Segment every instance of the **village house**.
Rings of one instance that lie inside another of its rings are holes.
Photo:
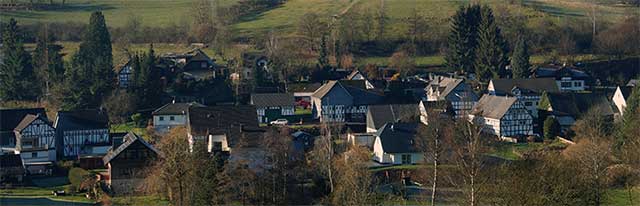
[[[551,65],[549,66],[537,68],[533,70],[532,78],[554,78],[558,87],[562,92],[579,91],[584,91],[588,86],[585,84],[590,80],[590,76],[585,72],[572,67]]]
[[[27,115],[46,115],[44,108],[29,108],[27,109],[0,109],[0,147],[4,149],[7,148],[15,148],[16,141],[15,134],[14,130],[23,119]]]
[[[372,150],[376,135],[375,133],[369,133],[371,132],[363,133],[356,133],[352,132],[347,134],[347,142],[352,145],[357,146],[361,146],[366,147]]]
[[[429,115],[434,112],[438,114],[442,118],[446,118],[450,119],[454,117],[455,115],[452,108],[451,102],[445,101],[421,101],[418,103],[418,107],[420,118],[420,122],[426,125],[430,124],[429,123],[430,117]]]
[[[190,145],[192,145],[197,141],[204,143],[207,147],[207,152],[231,152],[232,148],[240,143],[251,144],[260,139],[264,131],[259,128],[257,115],[255,107],[251,106],[214,106],[210,107],[192,107],[188,112],[187,128]]]
[[[584,115],[593,110],[597,114],[613,122],[614,116],[613,104],[608,99],[606,94],[598,93],[557,93],[555,94],[549,93],[542,97],[541,103],[539,107],[541,113],[555,117],[560,125],[563,132],[569,130],[575,123],[579,119]]]
[[[8,154],[10,153],[4,154],[0,153],[0,185],[7,183],[22,183],[24,177],[26,173],[21,157],[17,154]]]
[[[366,87],[365,82],[361,80],[351,80],[347,81],[343,80],[337,81],[330,81],[315,91],[311,98],[312,100],[312,114],[315,119],[320,119],[321,122],[342,122],[352,124],[365,124],[367,108],[370,105],[380,104],[384,99],[383,95],[373,90],[367,90]]]
[[[115,71],[118,77],[118,86],[121,88],[128,88],[131,82],[132,78],[133,71],[131,63],[131,60],[128,60],[127,62],[121,65],[119,65],[115,67]]]
[[[130,132],[123,138],[123,142],[117,147],[112,148],[105,157],[104,155],[103,161],[107,168],[106,182],[112,193],[117,195],[130,194],[137,191],[143,182],[144,178],[150,173],[146,170],[159,156],[159,152],[151,145],[134,133]]]
[[[197,81],[215,78],[224,75],[223,72],[217,69],[215,64],[215,60],[211,59],[206,53],[199,49],[195,49],[195,50],[189,53],[186,58],[185,63],[181,70],[185,77],[193,79]]]
[[[295,115],[295,103],[294,96],[289,93],[263,93],[261,94],[252,94],[250,100],[250,104],[255,106],[258,117],[259,123],[265,123],[267,124],[274,120],[283,118],[286,119],[291,116]]]
[[[194,107],[203,107],[204,105],[195,102],[189,103],[177,103],[174,101],[163,106],[159,108],[152,112],[153,120],[153,126],[155,131],[161,133],[165,133],[175,127],[186,126],[187,122],[187,115],[189,108]]]
[[[109,132],[109,121],[106,111],[99,109],[85,109],[87,110],[64,111],[58,111],[54,125],[56,129],[56,148],[59,157],[68,158],[79,158],[84,156],[88,157],[95,156],[101,156],[107,153],[108,149],[112,144]]]
[[[353,72],[346,77],[345,80],[361,80],[365,82],[365,88],[368,89],[372,89],[376,88],[374,86],[367,78],[363,73],[356,69],[357,70],[353,70]]]
[[[640,85],[640,79],[632,79],[625,85],[628,87],[634,87]]]
[[[504,97],[485,94],[473,108],[468,118],[475,124],[482,126],[482,132],[494,135],[504,139],[515,137],[533,135],[533,118],[526,108],[524,104],[515,97]]]
[[[526,108],[534,118],[538,117],[537,109],[543,92],[554,93],[560,92],[557,86],[554,78],[533,78],[531,79],[494,79],[490,81],[487,90],[490,95],[503,96],[516,97]]]
[[[372,105],[368,107],[367,115],[366,117],[367,133],[376,133],[383,126],[388,123],[405,122],[413,122],[417,121],[419,113],[418,114],[417,104],[392,104],[390,105]]]
[[[38,115],[27,114],[14,130],[16,139],[15,154],[19,154],[25,167],[30,174],[52,174],[52,169],[51,168],[56,160],[55,130],[49,121],[45,116],[37,114]]]
[[[478,99],[478,97],[473,91],[471,87],[461,79],[438,76],[437,75],[425,89],[427,94],[426,95],[426,101],[450,101],[456,118],[464,118],[472,108],[475,103]]]
[[[626,109],[627,104],[626,103],[633,90],[633,87],[623,86],[618,86],[612,98],[612,101],[615,106],[617,110],[616,115],[620,117],[623,116]]]
[[[402,164],[417,164],[423,162],[423,156],[422,151],[417,144],[419,136],[419,130],[425,126],[419,123],[387,123],[380,129],[376,135],[373,148],[374,155],[373,160],[381,164],[391,164],[395,165]]]

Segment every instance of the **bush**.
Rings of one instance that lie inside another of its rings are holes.
[[[144,119],[140,113],[136,113],[131,116],[131,120],[135,123],[136,127],[140,127],[146,124],[143,123],[145,123]]]
[[[559,133],[560,131],[560,126],[558,122],[555,117],[549,116],[544,120],[543,130],[544,138],[548,139],[552,139],[556,137]]]
[[[73,167],[75,168],[71,168],[69,171],[68,177],[70,182],[73,187],[73,188],[78,189],[84,180],[85,176],[89,174],[89,172],[81,168]]]

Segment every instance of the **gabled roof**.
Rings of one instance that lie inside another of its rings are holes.
[[[45,109],[41,108],[31,108],[29,109],[0,109],[0,145],[6,145],[15,140],[15,135],[14,130],[20,123],[26,115],[30,114],[37,115],[39,114],[46,117]]]
[[[540,95],[543,91],[550,92],[559,92],[558,87],[554,78],[534,78],[530,79],[494,79],[490,81],[494,84],[493,85],[496,95],[505,95],[516,96],[512,93],[514,88],[518,88],[523,94],[527,95],[531,95],[535,94]]]
[[[322,98],[332,89],[337,85],[340,86],[338,83],[338,81],[329,81],[316,90],[312,95],[313,97]]]
[[[597,109],[600,114],[605,116],[614,114],[613,107],[611,103],[608,99],[606,94],[598,93],[557,93],[553,94],[549,93],[551,94],[547,94],[553,114],[563,116],[571,116],[575,118],[580,117],[587,112],[592,109]]]
[[[354,80],[354,76],[355,77],[358,75],[362,75],[366,80],[366,76],[359,71],[359,70],[356,69],[344,79],[349,80]]]
[[[365,80],[340,80],[338,81],[330,81],[322,86],[311,95],[314,97],[319,98],[323,98],[327,94],[334,88],[340,88],[345,90],[353,99],[354,105],[367,105],[376,104],[382,101],[384,96],[374,91],[365,89]]]
[[[484,94],[473,108],[470,114],[477,116],[487,117],[489,118],[500,119],[508,112],[509,108],[517,102],[517,97],[497,96]]]
[[[436,89],[440,90],[440,99],[444,99],[447,96],[460,84],[464,82],[464,80],[462,79],[453,78],[445,77],[441,77],[437,78],[432,82],[430,86],[434,86]]]
[[[110,161],[114,159],[120,154],[136,142],[141,144],[157,154],[159,154],[158,150],[157,150],[151,145],[145,141],[140,137],[134,133],[133,132],[129,132],[124,138],[122,144],[113,150],[109,151],[110,152],[103,157],[103,162],[106,166]]]
[[[634,87],[636,86],[640,86],[640,80],[636,79],[633,79],[629,80],[629,81],[626,86]]]
[[[194,102],[190,102],[192,103],[168,103],[152,112],[152,115],[185,115],[188,111],[189,108],[193,106],[199,107],[203,107],[204,105]]]
[[[534,69],[532,77],[537,78],[545,78],[552,77],[557,79],[558,80],[562,78],[563,77],[570,77],[573,79],[577,79],[586,80],[590,78],[590,76],[585,72],[584,71],[569,67],[561,66],[550,65],[550,66],[541,67]]]
[[[393,123],[404,120],[409,120],[418,116],[419,115],[418,110],[417,104],[393,104],[389,105],[373,105],[368,107],[368,111],[367,115],[369,115],[368,119],[372,119],[372,123],[375,128],[381,128],[384,124],[389,123]]]
[[[633,91],[633,87],[625,86],[621,86],[617,87],[620,89],[622,95],[625,100],[626,101]]]
[[[418,142],[419,134],[418,134],[421,127],[424,127],[424,125],[420,123],[386,123],[382,128],[378,130],[377,136],[380,140],[383,149],[385,153],[411,153],[420,152],[420,149],[417,144]]]
[[[129,65],[130,65],[131,61],[131,60],[129,57],[127,60],[115,66],[114,65],[114,70],[116,74],[119,74],[122,70],[125,67]]]
[[[84,109],[86,110],[63,111],[58,111],[55,126],[57,130],[78,130],[101,129],[108,129],[109,119],[106,111],[98,109]]]
[[[27,114],[23,119],[16,127],[14,130],[16,132],[20,132],[27,127],[34,121],[37,119],[39,119],[43,121],[51,126],[49,120],[38,114],[37,115]]]
[[[287,106],[294,106],[295,104],[295,100],[293,95],[289,93],[263,93],[259,94],[252,94],[251,97],[251,104],[258,107],[266,107]]]
[[[211,134],[223,134],[227,135],[229,145],[232,146],[239,142],[243,136],[249,138],[252,140],[256,140],[264,131],[259,128],[258,120],[255,106],[241,105],[243,106],[222,106],[200,107],[193,107],[189,109],[188,118],[188,128],[190,133],[195,136],[205,136]]]

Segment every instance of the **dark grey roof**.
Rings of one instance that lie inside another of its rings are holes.
[[[15,136],[14,130],[18,125],[22,121],[26,115],[30,114],[35,115],[39,114],[46,117],[46,114],[44,108],[31,108],[29,109],[0,109],[0,145],[6,145],[10,142],[14,142]]]
[[[264,93],[260,94],[252,94],[251,97],[251,104],[258,107],[266,107],[287,106],[294,106],[295,104],[295,100],[293,95],[288,93]]]
[[[334,88],[339,89],[344,89],[353,99],[353,105],[371,105],[380,103],[384,100],[384,96],[375,91],[365,89],[365,80],[340,80],[338,81],[330,81],[322,86],[312,94],[313,97],[322,98],[327,94]]]
[[[435,81],[431,83],[432,86],[436,86],[440,91],[441,89],[440,95],[440,99],[444,99],[447,96],[460,84],[464,82],[464,80],[462,79],[453,78],[445,77],[440,77],[435,80]]]
[[[258,120],[255,106],[241,105],[243,106],[222,106],[200,107],[193,107],[189,109],[188,118],[188,128],[190,133],[195,136],[205,136],[209,134],[227,134],[229,145],[232,146],[239,142],[243,136],[252,141],[260,137],[264,131],[259,128]]]
[[[55,124],[55,128],[62,131],[71,130],[78,130],[101,129],[109,129],[109,122],[107,112],[103,110],[97,109],[85,109],[87,110],[64,111],[58,111]]]
[[[553,114],[563,116],[570,116],[578,118],[592,109],[597,109],[600,114],[604,116],[613,115],[614,113],[613,107],[606,94],[600,93],[559,93],[553,94],[549,93],[551,94],[547,94],[550,102]]]
[[[619,87],[622,94],[625,100],[628,100],[628,98],[631,94],[633,91],[633,87],[625,86],[621,86]]]
[[[373,125],[376,129],[381,128],[384,124],[389,123],[394,123],[400,121],[406,121],[414,118],[419,115],[418,110],[417,104],[393,104],[389,105],[373,105],[368,107],[367,117],[367,121],[371,120]]]
[[[20,167],[22,167],[24,166],[21,158],[19,154],[0,154],[0,168]]]
[[[517,102],[517,98],[515,97],[497,96],[484,94],[473,108],[471,112],[472,115],[485,117],[497,119],[500,119],[508,112],[509,108]]]
[[[137,142],[140,143],[149,149],[157,154],[159,154],[159,153],[155,148],[133,132],[129,132],[128,134],[124,136],[123,143],[119,146],[113,150],[109,151],[103,158],[103,162],[105,165],[115,158],[124,151],[130,146]]]
[[[639,86],[640,84],[640,80],[636,79],[631,79],[627,84],[626,86],[634,87],[635,86]]]
[[[550,66],[541,67],[534,69],[533,74],[532,76],[536,78],[546,78],[551,77],[559,80],[563,77],[570,77],[573,79],[577,79],[586,80],[590,78],[590,76],[585,72],[584,71],[569,67],[559,66],[550,65]]]
[[[413,153],[421,151],[417,144],[419,139],[419,131],[421,127],[424,127],[424,125],[420,123],[387,123],[378,131],[377,135],[380,139],[383,150],[387,153]]]
[[[493,85],[496,95],[506,95],[515,96],[512,92],[516,87],[520,90],[522,94],[527,95],[540,95],[543,91],[552,92],[559,92],[556,82],[554,78],[533,78],[531,79],[494,79],[490,81],[494,84]]]
[[[189,108],[193,106],[197,106],[201,107],[205,105],[193,102],[191,103],[169,103],[159,108],[152,112],[152,115],[180,115],[185,114],[187,113]]]

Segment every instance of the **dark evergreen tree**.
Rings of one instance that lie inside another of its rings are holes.
[[[136,52],[130,56],[131,72],[131,79],[130,81],[128,90],[132,93],[137,96],[137,90],[138,92],[140,86],[141,72],[141,65],[140,54]]]
[[[84,34],[84,38],[78,50],[73,57],[71,67],[66,74],[66,80],[70,82],[65,89],[69,92],[77,92],[66,96],[77,98],[75,99],[64,98],[63,105],[63,109],[81,109],[78,107],[93,108],[100,106],[104,98],[110,93],[114,86],[115,73],[113,72],[112,51],[110,36],[103,14],[100,12],[94,12],[90,18],[90,22],[87,29]],[[74,76],[78,78],[70,78]]]
[[[556,137],[559,133],[560,131],[560,127],[559,123],[556,118],[552,117],[553,116],[548,116],[545,120],[543,126],[543,130],[544,138],[547,139],[552,139]]]
[[[461,7],[452,18],[451,29],[448,39],[448,48],[445,57],[446,66],[451,69],[466,72],[474,72],[474,62],[476,55],[478,32],[478,28],[480,17],[480,6],[476,5],[474,5],[467,7]]]
[[[16,20],[12,18],[9,21],[4,30],[2,37],[2,44],[3,42],[2,52],[4,56],[0,63],[0,100],[4,101],[11,100],[33,100],[37,98],[38,85],[34,74],[30,55],[24,50],[22,37]]]
[[[511,64],[510,64],[512,72],[512,78],[529,78],[530,65],[529,61],[530,57],[528,45],[526,40],[521,36],[517,42],[513,51],[511,59]]]
[[[43,93],[48,94],[52,86],[61,84],[64,78],[64,63],[62,54],[60,53],[63,47],[60,45],[55,43],[55,37],[49,31],[48,27],[44,26],[39,32],[37,39],[36,48],[33,54],[33,63],[35,72],[38,77],[43,89]]]
[[[138,97],[142,98],[142,104],[140,108],[153,108],[158,105],[161,101],[161,97],[163,90],[163,86],[161,81],[161,77],[160,70],[156,67],[157,61],[153,47],[153,45],[150,45],[149,51],[144,55],[144,59],[141,60],[141,65],[142,67],[140,77],[141,89],[141,93],[143,95]]]
[[[318,66],[319,64],[321,69],[322,68],[329,66],[329,53],[327,49],[327,35],[322,35],[322,38],[320,42],[320,53],[318,57]]]
[[[632,91],[626,102],[627,104],[623,116],[622,124],[619,132],[616,144],[619,146],[625,144],[628,138],[637,138],[638,134],[634,134],[634,130],[640,122],[640,86],[635,86]]]
[[[476,53],[475,66],[477,78],[482,82],[486,82],[492,78],[498,78],[506,76],[506,72],[505,68],[508,63],[508,52],[507,45],[503,37],[502,37],[500,29],[495,21],[491,8],[487,6],[483,6],[481,10],[481,22],[478,31],[478,48]]]

